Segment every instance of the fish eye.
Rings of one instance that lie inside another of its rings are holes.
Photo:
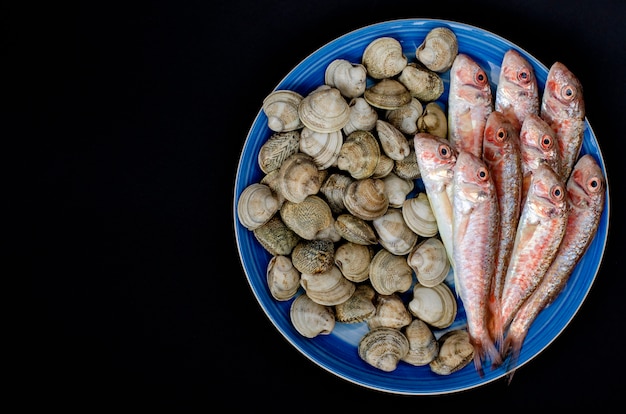
[[[480,167],[477,171],[477,176],[480,180],[485,181],[489,179],[489,174],[488,170],[484,167]]]
[[[527,83],[530,82],[531,78],[530,72],[528,69],[524,68],[518,73],[518,80],[523,83]]]
[[[439,154],[442,158],[446,159],[451,157],[452,155],[452,151],[450,147],[449,146],[445,144],[441,144],[438,149]]]
[[[487,80],[486,74],[481,70],[475,74],[475,80],[477,84],[482,85],[486,84]]]
[[[565,195],[565,194],[561,185],[554,185],[551,190],[550,193],[553,198],[557,201],[559,201],[563,199]]]
[[[597,192],[601,190],[601,182],[599,178],[597,177],[591,177],[587,182],[587,189],[591,192]]]
[[[569,85],[565,85],[561,90],[561,95],[564,99],[568,101],[572,101],[576,96],[576,90],[573,86]]]
[[[507,137],[507,132],[505,128],[502,127],[498,129],[498,130],[496,133],[496,139],[500,142],[504,142]]]
[[[539,142],[542,149],[547,150],[551,149],[553,146],[553,139],[550,135],[546,134],[541,137],[541,138]]]

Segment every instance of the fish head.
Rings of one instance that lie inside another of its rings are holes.
[[[534,70],[527,60],[515,49],[509,49],[504,55],[501,67],[499,83],[504,81],[509,85],[514,85],[517,93],[532,96],[538,93],[537,88],[537,83]]]
[[[557,61],[551,67],[548,74],[544,90],[543,104],[542,113],[547,112],[554,114],[562,114],[561,118],[567,117],[576,118],[584,117],[585,110],[582,86],[578,78],[562,63]]]
[[[453,168],[456,162],[457,154],[450,144],[448,140],[425,132],[419,132],[414,137],[414,144],[417,161],[422,177],[434,181],[447,183],[451,182],[453,175]]]
[[[489,114],[485,125],[483,143],[483,160],[490,162],[494,162],[502,158],[505,153],[510,152],[511,146],[519,146],[519,135],[517,130],[509,119],[501,111],[494,111]]]
[[[491,102],[492,98],[491,88],[486,71],[473,59],[468,55],[460,53],[456,57],[451,68],[450,77],[451,75],[451,84],[456,85],[455,92],[451,94],[453,99],[460,98],[470,103]]]
[[[558,167],[559,163],[558,145],[556,139],[556,134],[549,124],[536,114],[528,114],[524,120],[519,134],[520,144],[520,149],[524,165],[528,165],[531,169],[535,169],[540,163],[547,163],[556,171]]]
[[[456,194],[460,195],[465,201],[473,205],[478,204],[495,197],[495,187],[489,170],[485,164],[484,161],[467,151],[460,151],[457,157],[457,161],[454,167],[454,177],[453,181]]]
[[[567,183],[567,189],[571,204],[577,206],[582,207],[596,205],[603,202],[605,191],[605,181],[604,176],[600,167],[593,156],[589,154],[584,154],[577,162],[573,168]]]
[[[530,187],[527,195],[526,202],[527,206],[535,212],[539,217],[552,218],[564,214],[567,209],[567,196],[566,189],[559,175],[557,175],[551,167],[542,162],[532,174]]]

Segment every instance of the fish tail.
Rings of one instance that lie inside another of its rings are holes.
[[[492,294],[489,299],[488,328],[492,339],[494,343],[498,349],[500,353],[502,349],[504,336],[504,331],[500,309],[500,301]]]
[[[507,368],[508,373],[506,376],[508,385],[512,380],[513,375],[516,370],[518,361],[525,335],[520,334],[519,336],[516,332],[512,331],[505,337],[504,344],[502,350],[502,358],[505,359],[508,357]]]
[[[496,367],[502,364],[501,356],[493,341],[488,337],[481,340],[473,341],[475,350],[474,355],[474,365],[476,370],[482,378],[484,375],[483,362],[490,361],[492,368]]]

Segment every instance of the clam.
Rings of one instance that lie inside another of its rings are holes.
[[[402,300],[397,294],[383,295],[378,294],[376,297],[375,303],[376,307],[376,312],[367,321],[368,327],[372,329],[383,326],[392,328],[399,329],[410,324],[413,318]]]
[[[407,64],[408,60],[403,52],[401,43],[396,39],[391,37],[378,37],[368,44],[363,53],[362,58],[362,63],[371,77],[377,79],[390,78],[400,73]]]
[[[266,185],[271,189],[278,201],[281,207],[285,199],[281,192],[280,187],[279,178],[280,174],[278,168],[269,172],[263,176],[259,182]]]
[[[293,265],[299,272],[313,274],[324,272],[329,270],[334,264],[334,257],[335,249],[333,240],[323,239],[325,240],[301,240],[294,248],[291,254],[291,258]]]
[[[300,283],[306,293],[313,301],[326,306],[332,306],[340,304],[346,301],[354,292],[356,288],[355,283],[345,278],[337,266],[333,265],[327,271],[314,274],[305,273],[301,273]]]
[[[305,294],[301,294],[293,301],[290,307],[290,319],[295,329],[303,336],[309,338],[313,338],[319,335],[327,335],[331,333],[335,326],[335,318],[334,311],[332,307],[319,304],[312,300]]]
[[[418,118],[417,123],[418,131],[432,134],[441,138],[447,138],[448,124],[446,115],[442,107],[436,102],[429,102],[424,108],[422,115]]]
[[[312,157],[301,152],[297,152],[284,160],[279,170],[279,174],[278,181],[280,192],[285,199],[294,203],[302,202],[308,196],[318,193],[322,183],[323,177]]]
[[[259,227],[268,221],[278,210],[280,206],[279,201],[272,191],[269,186],[259,183],[252,183],[244,189],[240,195],[237,205],[237,212],[240,223],[249,230],[253,230]]]
[[[463,368],[473,360],[474,356],[474,348],[470,341],[468,332],[464,329],[459,329],[448,331],[439,338],[439,351],[437,356],[429,365],[432,372],[441,375],[449,375]]]
[[[413,319],[411,323],[405,327],[403,331],[409,342],[409,350],[406,356],[401,360],[415,366],[423,366],[432,362],[437,356],[439,352],[439,344],[433,332],[427,324],[419,319]]]
[[[383,178],[388,175],[392,171],[395,166],[395,161],[390,158],[385,154],[381,152],[378,164],[371,177],[372,178]]]
[[[358,130],[347,136],[340,150],[337,160],[337,166],[340,170],[347,171],[353,178],[358,179],[366,178],[370,176],[374,173],[380,157],[380,146],[377,140],[372,133],[367,131]]]
[[[422,114],[423,110],[423,106],[419,100],[415,98],[412,98],[409,103],[395,109],[386,111],[386,118],[389,122],[403,133],[406,134],[412,135],[416,133],[418,129],[417,124],[418,119]]]
[[[416,59],[429,69],[438,73],[443,73],[450,69],[455,58],[458,53],[458,41],[456,36],[451,29],[442,26],[434,28],[428,33],[422,43],[416,49]]]
[[[345,278],[354,282],[363,282],[369,278],[369,269],[371,260],[374,254],[374,249],[370,246],[350,242],[346,242],[338,246],[334,254],[334,263],[341,271]]]
[[[450,270],[450,262],[444,246],[441,240],[435,237],[431,237],[421,241],[410,253],[407,257],[407,262],[411,268],[415,271],[416,277],[420,284],[427,287],[432,287],[444,281]]]
[[[411,101],[412,97],[410,92],[402,83],[395,79],[391,78],[386,78],[380,80],[365,90],[363,97],[373,107],[385,110],[392,110],[397,109],[407,104]]]
[[[320,197],[316,195],[307,196],[302,202],[297,203],[286,200],[280,210],[280,215],[285,224],[303,239],[310,240],[317,239],[319,234],[328,229],[329,225],[334,227],[334,218],[328,204]]]
[[[335,306],[335,316],[337,321],[345,323],[357,323],[365,321],[372,316],[376,312],[376,308],[373,302],[376,294],[372,287],[366,284],[362,284],[357,286],[353,294],[344,302]]]
[[[376,123],[376,130],[382,151],[389,157],[394,160],[402,160],[409,155],[411,149],[410,149],[408,141],[404,134],[397,128],[388,122],[380,119]]]
[[[343,201],[347,186],[355,180],[352,177],[341,173],[331,173],[324,181],[319,191],[323,194],[333,213],[339,214],[345,210],[344,202]]]
[[[393,171],[397,175],[406,179],[413,180],[417,179],[421,177],[421,171],[420,171],[415,150],[413,143],[414,141],[412,137],[409,141],[410,152],[404,159],[395,161]]]
[[[303,126],[298,114],[298,108],[303,98],[299,93],[289,90],[276,90],[268,95],[263,102],[262,109],[267,117],[267,125],[272,131],[279,132],[297,130]]]
[[[360,358],[368,364],[387,373],[395,370],[399,362],[405,357],[409,350],[409,342],[405,335],[398,329],[386,327],[378,327],[368,331],[360,340],[358,346],[358,354]]]
[[[341,130],[330,132],[317,132],[312,130],[307,127],[303,127],[300,134],[299,148],[301,152],[311,156],[313,160],[319,169],[327,169],[335,164],[343,143],[343,135]]]
[[[325,84],[338,89],[344,97],[350,98],[354,98],[362,95],[366,87],[367,73],[366,67],[358,63],[353,63],[344,59],[336,59],[327,66],[325,73]]]
[[[262,245],[263,248],[273,255],[289,255],[292,251],[296,244],[300,241],[300,237],[284,223],[279,214],[276,214],[261,226],[253,230],[253,233],[258,242]]]
[[[278,255],[272,257],[268,263],[266,274],[266,278],[269,290],[273,298],[279,301],[285,301],[294,297],[300,286],[300,272],[294,267],[290,257],[282,255]]]
[[[370,281],[373,288],[381,295],[390,295],[394,293],[403,293],[410,289],[413,282],[413,275],[412,270],[408,265],[404,256],[397,256],[384,249],[380,249],[373,257],[370,264]]]
[[[357,130],[369,131],[374,128],[378,119],[378,112],[361,96],[351,100],[349,104],[350,110],[350,114],[348,122],[342,129],[346,136]]]
[[[343,213],[338,215],[334,224],[337,231],[341,236],[344,239],[350,242],[361,245],[374,245],[378,243],[375,231],[369,222],[350,213]]]
[[[408,198],[402,204],[401,210],[406,223],[417,235],[424,237],[434,237],[438,232],[438,228],[436,219],[426,193],[422,191],[418,193],[416,197]]]
[[[314,131],[319,132],[333,132],[341,130],[347,124],[350,114],[350,109],[347,102],[338,89],[327,85],[322,85],[302,99],[298,108],[298,113],[302,124]]]
[[[444,283],[440,283],[432,287],[428,287],[416,282],[413,289],[413,297],[408,304],[409,311],[415,316],[431,326],[441,329],[448,327],[453,323],[457,313],[457,305],[455,297],[450,288]]]
[[[381,179],[366,178],[356,180],[347,187],[344,197],[344,204],[349,213],[364,220],[372,220],[385,214],[389,206],[389,200],[385,192],[384,183]]]
[[[285,159],[298,151],[300,143],[300,130],[296,130],[292,131],[278,132],[271,135],[261,148],[258,155],[258,164],[262,171],[266,174],[272,171],[279,169]]]
[[[402,208],[402,207],[408,196],[415,187],[414,181],[400,177],[391,171],[386,176],[381,178],[385,184],[385,191],[389,200],[389,207],[398,208]]]
[[[372,220],[373,227],[377,234],[379,243],[388,251],[395,255],[400,256],[408,254],[413,249],[416,244],[419,236],[411,230],[406,224],[399,208],[389,207],[383,215]]]
[[[397,78],[409,91],[412,97],[417,99],[422,102],[429,102],[437,100],[443,94],[444,88],[444,83],[442,78],[435,72],[420,64],[414,63],[409,63],[403,70]]]

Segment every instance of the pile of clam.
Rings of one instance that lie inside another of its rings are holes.
[[[291,301],[290,316],[294,328],[306,338],[330,334],[336,323],[366,323],[369,329],[358,345],[358,354],[366,363],[385,371],[392,371],[402,362],[417,366],[429,365],[433,372],[446,375],[464,367],[474,356],[466,329],[449,329],[458,313],[456,297],[446,281],[450,266],[427,195],[415,186],[420,175],[412,139],[415,133],[425,131],[445,138],[447,133],[447,120],[442,106],[436,102],[445,89],[440,74],[449,69],[458,51],[457,41],[453,32],[443,26],[430,31],[416,51],[416,61],[409,62],[399,41],[391,37],[376,38],[365,48],[361,63],[337,58],[326,67],[324,83],[305,96],[289,90],[275,90],[263,101],[263,108],[271,134],[258,153],[258,163],[265,176],[243,190],[238,199],[238,219],[272,256],[267,267],[268,290],[277,301]]]

